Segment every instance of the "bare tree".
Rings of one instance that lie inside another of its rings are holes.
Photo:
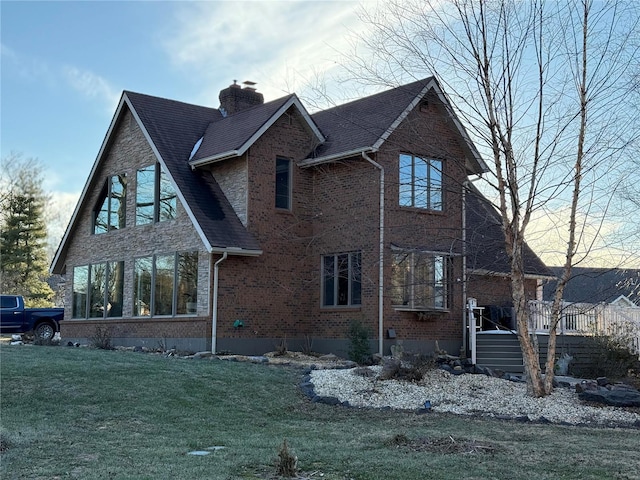
[[[638,113],[629,110],[625,102],[632,86],[631,66],[639,51],[632,41],[638,36],[638,6],[633,2],[595,2],[591,0],[568,0],[563,2],[490,0],[390,0],[372,10],[362,9],[362,19],[372,28],[369,35],[358,35],[347,65],[349,75],[367,83],[395,85],[409,78],[422,78],[436,73],[480,149],[492,160],[493,174],[484,180],[494,189],[511,267],[511,290],[530,394],[537,397],[551,393],[555,358],[556,328],[559,322],[562,295],[573,266],[589,252],[589,240],[583,237],[587,224],[603,222],[620,177],[616,174],[638,136]],[[537,337],[530,329],[523,263],[523,245],[534,211],[561,210],[566,212],[562,225],[565,241],[563,271],[555,294],[544,378],[538,356]]]

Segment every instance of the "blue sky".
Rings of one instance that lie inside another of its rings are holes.
[[[54,200],[72,209],[88,176],[123,90],[131,90],[198,104],[218,106],[218,92],[235,80],[254,80],[267,101],[293,91],[301,94],[308,79],[335,68],[339,50],[345,45],[347,29],[357,24],[356,3],[339,1],[175,2],[154,1],[102,2],[48,1],[4,1],[0,2],[1,26],[1,148],[2,158],[15,151],[39,159],[46,168],[45,189],[53,194]]]

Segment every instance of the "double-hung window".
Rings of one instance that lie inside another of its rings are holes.
[[[125,227],[126,215],[126,174],[121,174],[112,176],[108,178],[102,191],[94,211],[93,220],[93,234],[105,233],[111,230],[121,229]]]
[[[178,253],[137,258],[134,265],[134,316],[166,316],[195,314],[197,309],[198,252],[178,252]]]
[[[329,255],[322,256],[322,306],[326,307],[341,306],[361,306],[361,252],[346,253]]]
[[[442,176],[443,168],[443,164],[442,160],[432,159],[427,159],[408,154],[400,154],[399,161],[399,202],[400,206],[411,207],[437,211],[443,211],[443,180]]]
[[[449,257],[443,255],[414,251],[395,251],[393,255],[391,284],[392,290],[392,303],[395,308],[420,311],[425,310],[443,310],[448,308],[448,285]]]
[[[177,194],[166,172],[161,168],[159,164],[155,164],[141,169],[137,171],[136,184],[136,225],[140,225],[164,221],[172,219],[176,217],[177,200]]]

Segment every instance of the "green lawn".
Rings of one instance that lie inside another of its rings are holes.
[[[1,398],[0,478],[56,479],[242,479],[275,478],[275,461],[284,438],[299,459],[300,475],[315,479],[457,479],[517,478],[546,479],[570,478],[615,479],[640,478],[640,431],[632,429],[602,429],[532,424],[435,414],[418,415],[408,412],[361,410],[310,403],[297,389],[303,372],[291,368],[203,359],[193,360],[129,352],[62,347],[14,346],[0,346]],[[215,446],[226,447],[206,456],[191,456],[187,452]],[[429,441],[447,448],[429,448]],[[473,445],[482,445],[473,454]]]

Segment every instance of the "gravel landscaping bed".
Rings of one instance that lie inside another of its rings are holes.
[[[575,425],[640,427],[640,413],[635,409],[627,409],[618,407],[586,405],[578,398],[578,394],[571,388],[556,388],[551,395],[543,398],[533,398],[527,394],[525,384],[482,375],[465,374],[456,376],[438,368],[427,372],[419,382],[412,382],[393,380],[379,380],[377,376],[382,368],[378,366],[369,367],[370,377],[359,368],[311,370],[306,384],[315,400],[347,404],[352,407],[363,408],[388,408],[410,410],[426,413],[430,411],[542,422]]]

